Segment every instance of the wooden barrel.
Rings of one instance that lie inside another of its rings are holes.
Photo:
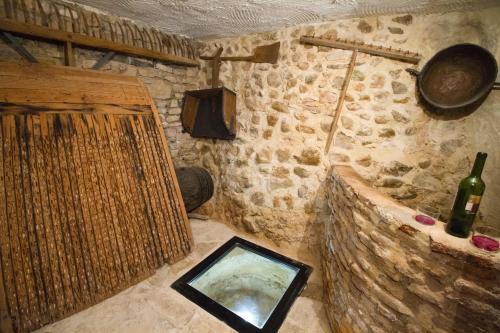
[[[199,167],[184,167],[180,168],[176,168],[175,170],[187,213],[197,208],[207,201],[212,197],[214,189],[213,181],[207,170]]]

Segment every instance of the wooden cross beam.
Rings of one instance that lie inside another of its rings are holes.
[[[4,31],[0,33],[6,42],[6,44],[10,46],[13,49],[20,55],[31,63],[38,63],[37,59],[21,44],[19,43],[18,39],[8,32]]]

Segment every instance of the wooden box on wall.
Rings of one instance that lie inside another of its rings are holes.
[[[191,134],[192,137],[207,138],[213,138],[231,140],[235,138],[236,132],[236,94],[232,91],[224,87],[190,91],[185,92],[181,117],[182,124],[185,131]]]

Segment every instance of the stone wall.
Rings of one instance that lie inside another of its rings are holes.
[[[326,241],[323,245],[323,267],[327,312],[335,332],[373,332],[377,333],[396,332],[498,332],[500,328],[500,254],[490,254],[474,248],[467,239],[452,237],[444,232],[444,223],[439,222],[433,226],[425,226],[413,221],[415,211],[397,203],[366,184],[350,167],[340,166],[335,168],[328,190],[330,196],[329,201],[333,214],[326,226]]]
[[[431,56],[443,47],[460,42],[477,43],[491,50],[500,59],[498,16],[500,9],[416,16],[404,15],[341,20],[309,26],[294,27],[269,33],[207,41],[201,54],[212,54],[219,45],[224,47],[223,55],[251,54],[255,46],[281,41],[280,57],[277,64],[254,64],[246,62],[222,62],[221,81],[238,94],[237,109],[238,132],[236,141],[198,140],[196,145],[200,158],[197,163],[209,169],[217,183],[216,198],[203,208],[205,212],[254,233],[263,234],[277,242],[284,241],[311,245],[317,242],[317,236],[323,228],[319,226],[328,216],[324,186],[330,167],[335,164],[349,164],[373,186],[411,207],[422,201],[440,207],[444,218],[448,214],[459,180],[468,174],[477,150],[490,153],[484,176],[488,189],[481,208],[487,224],[498,224],[499,206],[493,203],[500,193],[500,151],[495,146],[500,139],[500,132],[496,129],[500,120],[500,93],[492,92],[484,104],[471,116],[453,120],[439,119],[419,105],[415,88],[415,79],[404,70],[409,67],[421,68]],[[351,53],[347,51],[299,44],[300,35],[347,38],[370,43],[421,52],[424,60],[417,66],[360,53],[348,92],[334,147],[326,156],[323,150]],[[210,65],[204,61],[200,86],[208,86],[211,73]]]
[[[176,165],[192,164],[198,158],[194,153],[194,142],[188,134],[182,133],[182,127],[180,121],[180,117],[183,94],[185,90],[197,89],[199,69],[194,67],[186,67],[164,64],[159,62],[120,55],[116,55],[113,59],[104,66],[101,70],[125,75],[136,76],[145,82],[157,106],[168,139],[171,154]],[[35,56],[40,63],[64,65],[64,52],[63,47],[55,44],[19,38],[21,44],[31,53]],[[104,53],[85,49],[75,48],[76,66],[87,69],[91,68]],[[21,56],[0,40],[0,61],[25,61]]]

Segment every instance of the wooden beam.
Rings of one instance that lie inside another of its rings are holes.
[[[108,51],[110,52],[105,53],[94,65],[92,68],[93,70],[97,70],[99,69],[112,59],[115,55],[116,53],[112,51]]]
[[[334,119],[331,125],[326,144],[325,149],[325,154],[327,154],[333,141],[334,136],[340,116],[342,111],[343,105],[347,91],[354,69],[358,51],[354,50],[352,54],[350,63],[346,73],[343,84],[342,88],[341,93],[338,100]]]
[[[1,32],[2,35],[6,41],[6,43],[20,55],[26,59],[28,61],[32,63],[38,63],[37,59],[21,44],[19,42],[13,35],[8,32],[3,31],[5,32]]]
[[[14,331],[12,320],[9,314],[7,298],[7,294],[5,292],[4,280],[3,275],[3,266],[1,263],[2,260],[0,258],[0,333],[13,333]]]
[[[159,52],[102,39],[87,36],[82,34],[65,32],[46,27],[21,23],[5,18],[0,18],[0,30],[43,39],[65,43],[70,42],[75,45],[96,49],[107,51],[111,51],[124,54],[158,60],[170,63],[187,66],[199,66],[198,61],[190,58],[169,54]]]
[[[65,52],[65,65],[68,66],[74,67],[75,65],[75,57],[72,43],[68,41],[65,44],[64,50]]]
[[[216,52],[213,57],[212,64],[212,88],[218,88],[219,84],[219,75],[220,67],[221,63],[220,56],[224,48],[220,47]]]
[[[360,52],[367,53],[372,55],[381,56],[388,58],[406,62],[416,64],[421,60],[421,55],[415,52],[405,51],[399,49],[395,49],[367,44],[345,40],[333,40],[304,36],[300,37],[300,42],[306,44],[349,50],[357,50]]]

